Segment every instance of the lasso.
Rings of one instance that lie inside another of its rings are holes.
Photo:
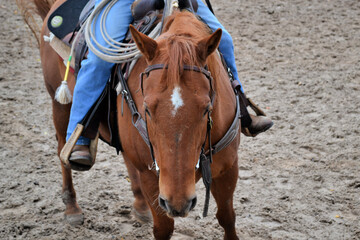
[[[103,0],[94,10],[83,25],[81,27],[73,42],[76,43],[81,33],[84,33],[86,42],[90,50],[97,56],[105,61],[113,63],[121,63],[135,60],[141,56],[141,54],[135,43],[125,43],[119,42],[110,37],[106,29],[106,19],[111,8],[119,0]],[[70,63],[74,52],[74,48],[76,44],[72,44],[69,58],[67,64],[65,75],[61,85],[56,91],[55,98],[57,101],[63,104],[67,104],[71,102],[72,97],[67,85],[67,80],[70,67]],[[102,37],[109,46],[110,47],[105,47],[98,42],[95,37],[95,27],[93,23],[97,21],[103,8],[104,12],[100,18],[100,32]],[[173,7],[178,8],[178,0],[165,0],[165,8],[163,13],[164,17],[168,16],[172,13]],[[155,39],[160,35],[162,28],[162,22],[161,20],[148,36]]]

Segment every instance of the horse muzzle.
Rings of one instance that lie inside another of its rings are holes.
[[[186,201],[185,203],[181,205],[176,207],[172,205],[169,201],[160,195],[159,196],[159,206],[171,217],[186,217],[191,210],[196,206],[197,201],[197,197],[195,196]]]

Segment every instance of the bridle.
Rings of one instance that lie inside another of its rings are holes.
[[[207,127],[206,132],[205,139],[202,145],[198,163],[196,165],[196,170],[201,167],[202,176],[204,184],[206,188],[206,194],[204,207],[203,214],[204,217],[207,216],[208,209],[210,196],[210,189],[212,180],[210,163],[212,163],[212,154],[211,131],[213,123],[211,116],[211,111],[207,111]],[[213,106],[215,97],[215,92],[213,88],[213,79],[211,75],[210,71],[207,70],[207,66],[203,67],[184,65],[182,70],[189,71],[193,71],[201,73],[209,80],[210,88],[209,94],[211,102],[211,106]],[[140,74],[141,89],[143,93],[143,84],[144,76],[148,77],[151,71],[158,70],[163,70],[168,68],[168,66],[164,64],[155,64],[147,67],[144,72]],[[156,172],[159,174],[159,168],[156,161],[152,144],[148,135],[147,136],[151,155]],[[209,144],[209,148],[206,155],[205,146],[207,139]],[[145,112],[145,124],[147,127],[147,117]],[[148,133],[147,128],[146,131]]]
[[[213,88],[213,79],[210,72],[207,70],[207,66],[203,67],[184,65],[183,70],[189,71],[193,71],[201,73],[209,80],[210,87],[210,91],[209,94],[211,102],[211,106],[213,106],[214,101],[215,97],[215,92]],[[207,131],[205,140],[202,146],[201,153],[199,158],[199,162],[196,166],[196,169],[199,168],[201,160],[201,155],[205,155],[205,144],[208,137],[209,139],[209,149],[212,149],[211,148],[211,134],[210,134],[212,126],[211,111],[207,111],[208,118],[207,125]],[[143,91],[143,86],[144,76],[148,77],[151,71],[158,70],[163,70],[168,68],[168,66],[164,64],[155,64],[147,67],[143,73],[141,73],[140,78],[140,82],[142,93]],[[153,162],[153,166],[154,166],[157,172],[159,172],[159,168],[156,161],[154,154],[153,148],[148,134],[147,133],[148,144]],[[147,122],[146,115],[145,113],[145,124],[147,127]],[[210,158],[210,162],[212,162],[212,154],[210,154]],[[209,150],[210,153],[212,152]]]
[[[236,113],[233,121],[230,127],[223,137],[215,144],[211,144],[211,131],[213,123],[211,116],[211,111],[206,112],[208,116],[206,134],[204,142],[201,148],[201,150],[198,164],[196,165],[196,169],[201,168],[201,171],[204,184],[206,188],[206,195],[203,216],[207,216],[210,196],[210,189],[212,180],[210,163],[212,163],[212,155],[215,154],[225,148],[234,140],[238,133],[240,125],[240,108],[239,97],[234,89],[236,100]],[[138,130],[140,135],[149,148],[153,162],[153,166],[149,166],[149,170],[155,169],[158,175],[160,170],[155,159],[153,148],[149,137],[147,128],[146,115],[144,120],[138,111],[129,89],[127,83],[122,74],[120,68],[118,68],[118,75],[120,83],[122,87],[121,93],[124,101],[125,98],[131,113],[133,126]],[[211,105],[213,106],[215,97],[215,92],[213,86],[213,79],[210,72],[208,71],[206,66],[202,67],[184,65],[182,70],[198,72],[204,74],[209,81],[210,85],[210,91],[209,93],[211,101]],[[141,89],[143,93],[143,86],[144,76],[148,77],[151,71],[167,69],[169,67],[164,64],[155,64],[147,67],[144,72],[140,74],[140,79]],[[205,144],[208,139],[209,146],[207,151],[205,151]],[[232,78],[230,78],[230,82],[237,81]],[[123,100],[122,105],[121,109],[123,109]]]
[[[192,71],[198,72],[204,74],[209,81],[210,85],[210,93],[211,103],[212,105],[215,97],[215,92],[213,88],[213,79],[211,75],[210,71],[207,70],[207,66],[203,67],[193,66],[188,65],[184,65],[183,68],[183,70]],[[144,72],[140,74],[141,88],[142,92],[143,90],[143,77],[146,75],[147,78],[152,70],[161,70],[168,69],[168,66],[164,64],[155,64],[147,67]]]

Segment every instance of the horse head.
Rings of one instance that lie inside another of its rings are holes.
[[[134,27],[130,27],[133,38],[147,62],[148,66],[141,83],[144,100],[145,115],[149,139],[153,149],[153,153],[159,168],[159,204],[171,217],[186,216],[196,203],[195,185],[196,181],[195,173],[201,150],[207,140],[206,136],[208,117],[212,110],[213,91],[212,78],[198,69],[204,70],[208,56],[216,50],[220,41],[222,33],[220,29],[210,35],[209,31],[192,13],[182,12],[176,14],[168,19],[163,33],[156,41],[137,31]],[[184,23],[196,25],[192,27],[184,26]],[[199,28],[204,29],[199,32]]]

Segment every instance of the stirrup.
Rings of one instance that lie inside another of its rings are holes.
[[[258,106],[249,98],[246,98],[248,106],[256,113],[256,116],[266,116],[265,112]],[[259,132],[255,134],[251,133],[248,127],[242,127],[241,129],[243,134],[246,136],[250,137],[254,137],[261,133],[261,132]],[[271,126],[263,131],[262,132],[263,132],[269,129],[272,125]]]
[[[242,126],[241,131],[245,136],[250,137],[254,137],[253,134],[252,135],[247,127],[243,127]]]
[[[250,106],[252,110],[256,113],[257,116],[266,116],[265,112],[264,111],[260,109],[260,107],[255,104],[252,100],[253,99],[247,98],[246,98],[248,102],[249,105],[247,106]]]
[[[72,166],[72,165],[69,160],[70,154],[71,156],[72,151],[75,146],[77,141],[83,132],[84,126],[78,123],[74,131],[64,146],[60,153],[60,159],[63,164],[66,168],[70,168],[74,170],[79,170],[79,168],[75,166]],[[96,157],[97,152],[97,148],[99,136],[98,132],[95,138],[91,140],[89,148],[91,157],[92,157],[92,165],[85,170],[88,170],[94,165]]]

